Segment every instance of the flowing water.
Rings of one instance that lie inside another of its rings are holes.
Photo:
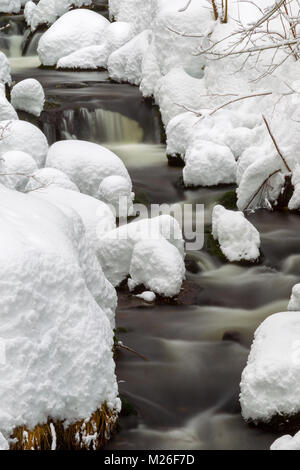
[[[117,373],[121,395],[131,404],[131,412],[123,413],[120,422],[120,430],[106,447],[111,449],[267,449],[276,436],[248,426],[241,417],[238,398],[240,376],[246,362],[254,331],[261,321],[271,314],[286,309],[292,286],[300,280],[300,217],[292,214],[261,211],[249,217],[261,233],[263,257],[261,264],[248,267],[226,263],[206,249],[187,254],[187,282],[177,305],[148,305],[123,291],[119,293],[119,304],[117,315],[118,337],[127,345],[147,357],[147,362],[126,351],[117,352]],[[21,57],[21,38],[11,34],[6,50],[10,54],[14,81],[32,77],[39,78],[45,89],[48,104],[40,119],[34,121],[46,134],[50,143],[60,139],[79,138],[101,143],[114,150],[124,161],[131,175],[136,195],[149,203],[178,202],[205,203],[207,224],[214,203],[231,188],[225,187],[185,191],[179,183],[181,169],[167,166],[165,147],[161,142],[161,123],[157,109],[144,102],[137,88],[124,84],[111,84],[105,72],[61,72],[38,69],[38,60],[31,49],[32,56]]]

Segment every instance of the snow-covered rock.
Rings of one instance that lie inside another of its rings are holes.
[[[4,184],[7,188],[16,189],[22,191],[25,187],[30,177],[37,169],[37,165],[34,159],[27,153],[21,151],[17,151],[13,150],[5,153],[1,156],[0,167],[0,183]]]
[[[183,178],[186,186],[210,186],[222,183],[234,183],[236,180],[236,161],[230,149],[225,146],[203,140],[195,140],[188,148],[185,157],[185,166],[183,170]]]
[[[109,56],[107,65],[110,78],[119,82],[125,81],[135,85],[140,85],[142,74],[142,62],[151,40],[151,30],[146,30],[136,36]]]
[[[256,260],[260,255],[260,235],[256,228],[247,220],[242,212],[228,210],[220,205],[216,205],[213,210],[212,221],[212,234],[215,240],[217,240],[223,253],[230,262],[245,260],[250,261]]]
[[[269,316],[256,330],[247,365],[242,374],[240,401],[242,409],[242,414],[245,420],[257,422],[268,422],[274,417],[280,415],[286,417],[292,416],[300,411],[300,329],[300,315],[298,310],[297,312],[282,312]]]
[[[23,110],[27,112],[36,116],[40,116],[43,109],[45,100],[45,96],[44,91],[42,86],[36,79],[30,78],[21,81],[14,86],[11,91],[11,102],[14,108],[19,110]]]
[[[48,144],[45,135],[35,126],[28,122],[20,120],[9,121],[0,121],[0,133],[1,137],[0,142],[0,157],[5,153],[11,150],[18,150],[27,153],[33,157],[39,167],[44,165],[48,149]]]
[[[1,311],[0,333],[2,352],[1,358],[0,405],[0,430],[6,440],[17,426],[25,426],[29,429],[47,423],[48,419],[61,420],[67,425],[82,419],[88,419],[104,402],[112,410],[119,410],[119,403],[112,349],[113,343],[113,333],[106,310],[105,304],[115,305],[116,300],[114,290],[105,289],[106,282],[95,256],[86,241],[83,225],[77,214],[69,209],[68,217],[55,206],[30,195],[10,190],[1,185],[0,211],[1,219],[0,247],[1,269],[0,295]],[[96,303],[97,294],[102,295],[104,307]]]
[[[291,311],[300,311],[300,284],[295,284],[297,285],[294,285],[288,306],[288,310]]]
[[[133,251],[136,244],[141,241],[158,240],[166,239],[175,247],[182,258],[184,254],[184,244],[180,227],[177,221],[172,217],[165,215],[148,219],[144,219],[121,226],[110,232],[101,239],[100,249],[98,255],[102,268],[106,276],[113,285],[117,286],[129,275]],[[146,270],[146,264],[144,256],[144,266]],[[174,270],[177,268],[174,265]]]
[[[299,210],[300,208],[300,164],[297,164],[293,170],[292,174],[292,178],[291,182],[294,188],[294,191],[292,196],[289,202],[288,207],[290,210]]]
[[[34,191],[41,188],[56,187],[62,188],[70,190],[79,192],[79,190],[75,183],[73,183],[67,175],[61,171],[54,168],[45,167],[47,168],[42,168],[34,172],[32,176],[28,182],[25,189],[26,192]]]
[[[11,83],[11,71],[10,64],[8,59],[4,53],[0,51],[0,82],[2,82],[5,84],[7,83],[9,86]]]
[[[140,294],[137,294],[136,297],[139,298],[140,298],[146,302],[151,303],[155,301],[156,299],[156,294],[154,292],[150,291],[145,291]]]
[[[182,283],[185,277],[185,266],[183,258],[177,248],[168,241],[164,239],[159,239],[155,240],[142,240],[135,244],[132,255],[129,273],[130,277],[128,284],[131,290],[135,287],[142,284],[148,289],[163,296],[170,297],[177,295],[180,291]]]
[[[38,49],[38,55],[43,65],[53,66],[56,65],[59,59],[72,53],[84,47],[98,45],[102,43],[106,29],[109,25],[109,21],[101,15],[86,9],[76,9],[66,13],[57,20],[42,36],[39,42]]]
[[[274,451],[275,450],[300,450],[300,431],[293,436],[293,437],[290,435],[286,435],[282,436],[273,442],[273,443],[270,448],[270,450]]]
[[[0,121],[7,120],[14,120],[18,119],[18,116],[14,108],[11,103],[7,100],[5,90],[5,86],[4,84],[0,82]]]
[[[50,147],[47,157],[46,166],[56,168],[66,173],[73,182],[77,185],[81,192],[85,193],[94,197],[101,197],[101,194],[105,194],[105,202],[117,202],[120,196],[127,196],[128,200],[128,208],[131,208],[133,196],[131,180],[126,168],[120,158],[106,148],[96,144],[84,141],[69,140],[57,142]],[[110,179],[109,182],[113,184],[112,188],[105,184],[105,177],[123,177],[128,183],[121,179],[122,185],[118,186],[120,179]],[[107,201],[108,194],[113,201]],[[101,182],[101,192],[99,195],[99,188]]]
[[[121,47],[134,36],[134,31],[131,24],[123,22],[110,23],[105,32],[105,41],[100,45],[93,45],[82,48],[60,59],[57,64],[57,68],[92,69],[103,68],[107,67],[107,62],[109,57],[113,52]]]
[[[128,215],[132,215],[133,209],[132,202],[134,199],[135,195],[132,191],[132,184],[129,179],[122,176],[112,175],[104,178],[100,184],[99,189],[97,195],[99,199],[107,203],[112,205],[116,210],[116,215],[119,216],[119,209],[120,198],[124,198],[123,199],[126,205],[124,209]]]
[[[21,8],[21,0],[1,0],[0,3],[0,12],[3,13],[19,13],[19,12]]]
[[[40,0],[37,4],[31,1],[26,3],[25,10],[24,12],[26,21],[33,31],[40,25],[50,25],[54,23],[58,18],[68,12],[71,7],[76,7],[89,6],[92,4],[92,0]]]

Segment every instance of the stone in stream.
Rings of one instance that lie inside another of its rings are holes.
[[[242,374],[240,400],[243,417],[247,422],[280,431],[286,431],[291,432],[299,429],[300,419],[300,311],[276,313],[268,317],[256,330],[247,365]]]

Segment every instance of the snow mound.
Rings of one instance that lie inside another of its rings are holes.
[[[17,109],[25,111],[36,116],[40,116],[43,109],[45,100],[45,96],[43,88],[41,84],[35,79],[30,78],[21,81],[14,86],[11,91],[11,102],[15,109]]]
[[[299,311],[300,309],[300,284],[297,284],[293,287],[291,297],[288,306],[288,310],[291,311]]]
[[[256,228],[247,220],[242,212],[227,210],[222,205],[216,205],[213,210],[212,221],[212,234],[215,240],[217,240],[223,253],[230,262],[245,260],[250,261],[256,260],[260,255],[260,235]]]
[[[24,190],[25,187],[30,177],[37,169],[37,165],[34,159],[27,153],[20,151],[10,151],[5,153],[1,156],[0,169],[0,182],[7,187],[12,189],[16,189],[20,191]]]
[[[177,248],[163,238],[156,240],[143,240],[135,244],[132,255],[129,273],[130,277],[128,284],[132,291],[137,286],[142,284],[147,288],[156,293],[168,297],[173,297],[179,293],[181,288],[182,283],[185,277],[185,266],[184,261]]]
[[[17,120],[18,116],[13,106],[9,102],[6,97],[5,86],[3,83],[0,83],[0,121],[7,120]]]
[[[290,416],[300,412],[300,407],[300,325],[300,318],[299,311],[296,312],[282,312],[269,316],[256,330],[247,365],[242,374],[240,401],[242,409],[242,414],[245,420],[268,422],[276,415]]]
[[[27,184],[25,190],[27,192],[34,191],[38,189],[51,187],[53,186],[75,191],[79,192],[78,188],[69,178],[66,174],[61,171],[54,168],[50,168],[46,167],[48,168],[43,168],[36,171],[32,174],[32,177]]]
[[[289,202],[288,207],[290,210],[299,210],[300,208],[300,166],[298,163],[293,170],[291,182],[294,188],[294,191],[292,196]]]
[[[133,211],[133,207],[132,202],[135,196],[132,190],[132,185],[130,181],[126,177],[114,175],[104,178],[100,184],[98,192],[98,198],[103,201],[109,204],[113,205],[117,212],[116,215],[119,216],[119,206],[120,198],[124,199],[126,206],[126,214],[132,215]]]
[[[92,0],[40,0],[37,5],[31,1],[26,4],[24,13],[27,24],[30,26],[32,31],[36,30],[39,25],[50,25],[54,23],[58,18],[68,12],[69,9],[74,6],[76,7],[89,6],[92,4]]]
[[[48,149],[48,144],[45,135],[35,126],[28,122],[20,120],[10,121],[0,121],[0,133],[2,137],[0,140],[0,156],[11,150],[19,150],[29,154],[33,157],[39,167],[43,166],[44,164]]]
[[[134,247],[138,242],[146,240],[158,240],[165,239],[175,246],[179,254],[183,259],[184,251],[184,242],[182,238],[182,233],[178,222],[172,217],[165,215],[148,219],[144,219],[121,226],[109,233],[101,239],[100,248],[98,253],[98,257],[103,270],[107,278],[114,286],[118,286],[129,274]],[[146,265],[144,257],[144,266]]]
[[[94,254],[87,243],[82,222],[75,212],[69,211],[68,217],[51,204],[32,196],[2,187],[0,208],[1,222],[1,283],[1,309],[0,336],[3,353],[1,357],[0,406],[0,431],[7,439],[15,427],[25,425],[29,430],[38,424],[47,423],[48,419],[65,421],[66,425],[87,418],[104,403],[112,410],[119,410],[119,403],[112,350],[113,342],[113,331],[104,309],[95,301],[95,294],[106,281],[102,273]],[[112,291],[103,293],[106,303],[114,304],[115,298]]]
[[[183,178],[186,186],[210,186],[222,183],[234,183],[236,180],[236,161],[230,149],[225,146],[203,140],[195,140],[188,148],[185,157],[185,162],[186,164],[183,171]]]
[[[145,291],[140,294],[137,294],[136,297],[139,298],[140,298],[146,302],[151,303],[155,301],[156,299],[156,294],[154,292],[150,291]]]
[[[10,64],[8,59],[4,53],[0,51],[0,82],[2,82],[5,84],[7,83],[9,86],[11,83],[11,74]]]
[[[56,65],[59,59],[72,53],[84,47],[98,45],[103,41],[105,32],[110,22],[101,15],[89,10],[83,9],[76,9],[66,13],[57,20],[42,36],[39,42],[38,49],[38,54],[42,64],[50,66]]]
[[[275,450],[300,450],[300,431],[293,436],[293,437],[290,435],[286,435],[282,436],[273,442],[273,443],[270,448],[270,450],[274,451]]]
[[[146,52],[150,43],[152,34],[150,30],[146,30],[136,36],[109,56],[107,66],[110,78],[119,82],[125,81],[135,85],[139,85],[141,80],[142,72],[142,63]]]
[[[0,5],[0,12],[3,13],[19,13],[21,8],[21,0],[1,0]]]
[[[91,69],[103,68],[107,67],[108,58],[113,52],[121,47],[134,36],[132,25],[124,22],[110,23],[105,32],[105,41],[100,45],[87,46],[76,51],[67,56],[63,57],[58,61],[57,66],[58,68]]]
[[[116,176],[124,178],[128,182],[127,187],[127,195],[124,189],[124,184],[118,189],[118,185],[114,185],[114,193],[106,187],[106,196],[109,193],[113,201],[118,201],[119,195],[128,196],[128,207],[131,207],[133,194],[131,180],[126,168],[121,160],[114,153],[99,145],[84,141],[69,140],[57,142],[50,147],[47,157],[46,166],[56,168],[66,173],[71,180],[77,185],[80,191],[94,197],[99,197],[99,186],[106,177]]]

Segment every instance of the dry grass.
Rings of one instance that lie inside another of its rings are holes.
[[[66,427],[62,421],[53,422],[50,418],[47,423],[43,425],[37,425],[34,429],[30,430],[23,426],[16,428],[11,438],[16,441],[11,445],[11,450],[51,450],[53,439],[51,425],[55,427],[56,441],[56,450],[100,450],[107,441],[114,430],[116,423],[116,414],[109,410],[106,405],[102,405],[102,408],[95,411],[89,420],[82,420]]]

